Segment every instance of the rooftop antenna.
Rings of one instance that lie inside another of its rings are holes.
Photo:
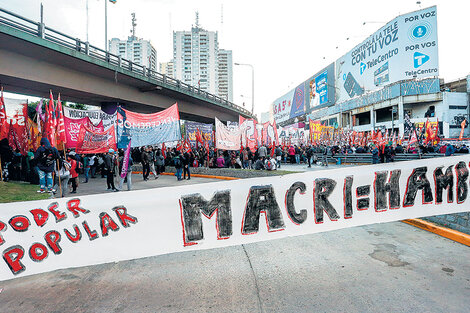
[[[198,28],[199,28],[199,13],[200,12],[196,11],[196,22],[195,27]]]
[[[136,38],[135,33],[136,33],[135,29],[137,25],[136,23],[137,19],[136,21],[135,13],[131,13],[132,19],[132,29],[131,31],[132,37]]]

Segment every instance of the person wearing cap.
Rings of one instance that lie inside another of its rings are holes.
[[[108,190],[111,190],[116,192],[119,191],[115,186],[114,183],[114,177],[116,162],[117,162],[116,158],[114,154],[114,150],[113,149],[109,149],[109,150],[105,157],[104,162],[104,167],[107,179],[107,184]]]

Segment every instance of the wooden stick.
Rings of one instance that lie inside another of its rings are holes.
[[[56,160],[57,169],[59,170],[57,170],[58,176],[58,182],[60,193],[60,197],[62,197],[62,190],[61,179],[60,175],[59,160]]]
[[[3,171],[1,163],[1,155],[0,157],[0,181],[3,181]]]

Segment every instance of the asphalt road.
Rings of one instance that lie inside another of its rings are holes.
[[[330,232],[217,249],[178,253],[128,261],[58,271],[0,282],[0,312],[233,312],[470,312],[470,248],[433,234],[400,222],[395,222],[346,229]]]

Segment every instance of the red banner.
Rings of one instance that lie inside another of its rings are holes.
[[[6,112],[7,116],[6,121],[4,124],[6,132],[4,136],[8,138],[9,144],[14,150],[18,149],[23,156],[27,153],[29,144],[29,138],[27,124],[28,119],[27,114],[27,103],[18,103],[18,100],[11,100],[6,108]]]
[[[111,149],[117,150],[116,140],[114,126],[111,126],[108,130],[104,131],[97,131],[90,128],[86,126],[82,126],[79,133],[77,146],[76,149],[77,153],[91,154],[98,153],[104,153]]]
[[[246,119],[241,116],[239,116],[239,122],[241,133],[241,143],[244,148],[249,147],[252,152],[254,152],[257,150],[258,142],[257,121],[253,119]]]
[[[94,126],[89,117],[85,117],[80,119],[75,119],[64,117],[65,132],[66,138],[66,148],[76,148],[79,141],[79,137],[80,129],[84,126],[89,129],[95,132],[103,132],[104,130],[103,124],[102,120],[98,125]]]

